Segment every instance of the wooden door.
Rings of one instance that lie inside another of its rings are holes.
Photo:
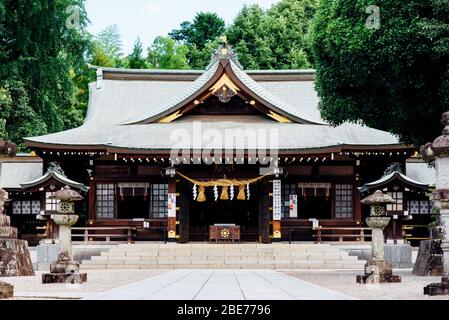
[[[190,196],[190,184],[186,181],[180,181],[180,197],[181,203],[180,201],[179,224],[179,243],[186,243],[190,241],[190,226],[189,222]]]
[[[263,181],[258,184],[259,208],[259,241],[263,243],[270,243],[270,214],[269,210],[270,204],[270,199],[269,195],[270,189],[270,183],[267,181]]]

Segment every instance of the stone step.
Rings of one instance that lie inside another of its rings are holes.
[[[279,269],[362,269],[366,262],[358,260],[356,256],[349,256],[347,252],[329,245],[305,244],[273,244],[269,245],[257,244],[196,244],[183,245],[177,244],[121,244],[114,247],[98,256],[94,256],[91,260],[82,261],[82,268],[109,269],[136,269],[140,268],[159,269],[179,269],[186,268],[209,269],[250,268]]]

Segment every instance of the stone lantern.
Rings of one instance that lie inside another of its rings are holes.
[[[396,202],[389,196],[384,194],[379,189],[371,195],[361,200],[362,204],[370,205],[370,216],[366,218],[366,223],[372,230],[372,256],[370,261],[365,266],[365,275],[357,275],[357,283],[368,283],[372,284],[388,282],[400,282],[401,278],[392,274],[392,265],[384,260],[384,236],[383,231],[389,223],[391,218],[386,215],[386,205]]]
[[[83,200],[83,197],[77,192],[66,186],[61,190],[57,191],[53,197],[59,200],[57,207],[57,213],[51,216],[53,220],[59,227],[59,233],[60,251],[58,259],[56,262],[50,265],[50,273],[41,275],[43,283],[81,283],[87,281],[87,275],[84,273],[79,273],[79,262],[73,260],[73,257],[71,241],[71,227],[78,221],[78,215],[75,214],[75,201]]]
[[[437,283],[431,284],[424,288],[424,293],[430,295],[449,295],[449,279],[448,275],[449,271],[449,238],[448,234],[449,226],[449,112],[444,112],[442,118],[442,123],[445,127],[443,130],[442,135],[436,138],[432,143],[428,143],[421,147],[420,150],[421,155],[428,161],[435,160],[436,176],[436,189],[432,194],[431,198],[435,206],[440,209],[440,221],[443,233],[441,246],[443,253],[444,275],[441,283]]]

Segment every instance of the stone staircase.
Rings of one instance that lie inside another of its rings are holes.
[[[81,269],[321,269],[362,270],[366,261],[360,260],[355,256],[349,256],[347,252],[327,244],[286,244],[282,243],[264,244],[222,244],[194,243],[190,244],[120,244],[103,253],[99,256],[94,256],[89,260],[82,260]]]

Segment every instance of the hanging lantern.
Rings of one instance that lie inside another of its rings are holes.
[[[222,190],[220,197],[220,200],[229,200],[228,189],[228,187],[224,186],[223,185]]]
[[[239,188],[238,197],[237,195],[237,200],[246,200],[245,191],[245,187],[244,185],[240,185]]]
[[[197,202],[205,202],[206,200],[205,192],[205,188],[204,186],[200,186],[199,189],[199,193],[197,198],[196,199]]]
[[[214,189],[214,200],[217,201],[218,199],[218,190],[217,185],[215,185],[213,191]]]
[[[197,196],[197,186],[198,185],[194,184],[193,189],[193,200],[196,200]]]
[[[234,188],[233,184],[230,188],[230,200],[233,200],[234,196]]]

